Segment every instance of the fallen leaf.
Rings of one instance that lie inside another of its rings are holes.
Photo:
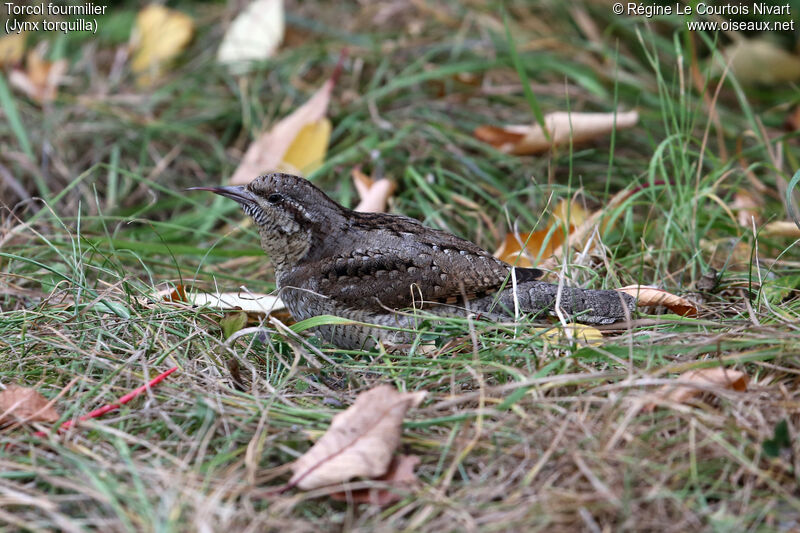
[[[225,317],[220,320],[220,324],[224,339],[228,339],[232,335],[246,326],[248,321],[248,314],[244,311],[238,311],[234,312],[226,313]]]
[[[634,111],[623,113],[580,113],[558,112],[548,114],[544,118],[545,125],[550,135],[550,140],[546,137],[543,128],[538,124],[530,125],[480,126],[473,131],[475,138],[490,144],[502,152],[518,155],[527,155],[547,151],[552,147],[567,144],[571,141],[575,144],[592,140],[609,134],[613,131],[633,127],[638,121],[638,113]]]
[[[326,115],[332,92],[342,67],[342,58],[331,76],[309,100],[275,125],[271,130],[261,135],[252,142],[229,182],[234,185],[246,184],[265,172],[286,169],[287,165],[294,172],[309,173],[318,168],[324,160],[330,135],[331,127]]]
[[[285,305],[279,297],[265,294],[245,292],[244,291],[236,293],[234,292],[222,293],[189,293],[188,298],[191,303],[198,306],[207,306],[222,309],[241,310],[251,312],[258,312],[268,314],[285,308]]]
[[[194,29],[194,25],[191,17],[178,11],[166,8],[157,4],[150,4],[137,13],[135,25],[131,34],[130,47],[132,51],[131,69],[137,76],[137,83],[141,86],[150,85],[159,78],[168,62],[180,54],[186,47],[191,40]]]
[[[384,482],[390,487],[382,487],[358,489],[349,492],[338,492],[330,494],[331,498],[338,501],[344,501],[356,503],[365,503],[380,506],[385,506],[400,501],[403,497],[399,491],[409,491],[416,487],[419,482],[414,471],[420,462],[420,457],[409,455],[399,455],[392,458],[392,461],[387,472],[374,480]]]
[[[0,393],[0,425],[16,422],[56,422],[60,417],[55,409],[43,395],[33,389],[12,384]]]
[[[553,231],[549,239],[545,242],[549,233],[549,229],[543,229],[524,234],[510,232],[506,234],[505,240],[495,252],[494,256],[503,261],[521,268],[527,268],[535,266],[539,261],[552,255],[555,249],[561,246],[564,240],[563,232],[558,230]]]
[[[608,215],[619,206],[632,194],[630,190],[623,189],[613,196],[603,208],[593,213],[581,224],[576,228],[570,230],[566,246],[559,246],[554,249],[552,256],[537,266],[544,270],[550,270],[557,267],[565,249],[584,248],[596,230],[602,232],[606,230],[610,221]]]
[[[733,201],[731,207],[737,211],[737,220],[740,225],[746,228],[751,228],[754,219],[757,225],[760,221],[759,208],[763,205],[763,201],[751,192],[746,189],[739,189],[734,195]]]
[[[582,324],[572,323],[568,323],[565,327],[535,328],[536,331],[541,331],[541,337],[545,340],[555,342],[559,342],[564,341],[570,338],[576,339],[588,345],[593,346],[602,344],[603,338],[601,331],[594,327]]]
[[[695,317],[698,313],[696,306],[688,300],[658,288],[641,285],[631,285],[615,289],[630,295],[637,299],[637,306],[641,307],[656,306],[663,306],[676,314],[683,316]]]
[[[657,402],[668,402],[685,403],[704,392],[703,388],[716,387],[742,392],[746,391],[749,380],[748,376],[743,372],[723,367],[715,367],[689,371],[682,374],[676,379],[678,383],[665,385],[652,393],[653,401],[645,405],[644,411],[652,411],[655,407]]]
[[[28,53],[24,69],[14,69],[9,76],[9,81],[11,85],[39,104],[45,104],[53,101],[57,94],[57,87],[62,82],[68,67],[67,61],[63,59],[52,62],[44,60],[39,49],[34,49]]]
[[[278,296],[258,293],[252,293],[245,290],[238,292],[215,293],[195,292],[189,290],[183,285],[178,285],[174,288],[169,288],[158,291],[155,295],[156,299],[167,302],[180,303],[198,306],[206,306],[226,310],[237,310],[264,315],[270,315],[285,309],[285,305]],[[147,299],[139,299],[141,305],[148,305]]]
[[[178,285],[172,290],[167,289],[158,293],[162,300],[172,302],[184,302],[188,304],[189,300],[186,293],[185,287],[182,285]]]
[[[14,34],[10,34],[0,37],[0,66],[13,65],[22,61],[24,55],[25,49],[26,36],[27,32],[22,32]]]
[[[332,124],[326,116],[303,126],[294,139],[284,155],[280,167],[294,174],[307,175],[313,172],[321,166],[325,159],[332,129]]]
[[[800,228],[793,221],[777,221],[766,224],[760,234],[764,236],[775,237],[783,237],[800,238]]]
[[[292,468],[294,473],[288,485],[308,490],[345,481],[355,477],[377,478],[388,471],[392,456],[400,441],[402,421],[408,408],[417,406],[425,397],[426,392],[401,393],[389,385],[381,385],[359,395],[351,407],[334,417],[329,429],[314,445],[311,449],[293,463]]]
[[[540,261],[553,255],[563,244],[565,237],[563,228],[567,223],[568,235],[587,220],[587,212],[575,201],[568,202],[562,199],[554,209],[546,228],[528,233],[507,233],[504,241],[494,253],[495,257],[515,266],[526,268],[535,266]]]
[[[736,39],[738,40],[725,48],[721,54],[730,62],[730,69],[738,81],[745,84],[756,84],[773,85],[800,80],[800,58],[765,39]]]
[[[375,180],[361,171],[359,167],[352,168],[351,175],[360,198],[360,202],[354,209],[355,211],[376,213],[385,212],[388,201],[396,187],[395,183],[386,178]]]
[[[275,52],[283,40],[285,27],[285,21],[283,0],[254,0],[234,19],[224,36],[217,53],[217,61],[232,68],[235,73],[242,74],[246,72],[251,62],[264,60],[270,58]]]

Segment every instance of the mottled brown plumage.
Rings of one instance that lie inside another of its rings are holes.
[[[554,285],[535,281],[542,273],[536,269],[514,268],[472,243],[446,232],[425,227],[418,221],[404,216],[356,212],[342,207],[305,179],[286,174],[276,173],[261,176],[246,186],[201,188],[235,199],[257,224],[263,249],[273,259],[280,295],[297,321],[324,313],[384,326],[414,327],[408,315],[396,314],[393,310],[426,308],[438,313],[453,313],[454,308],[445,304],[464,304],[466,300],[473,311],[504,316],[512,315],[516,304],[522,312],[551,312],[557,294]],[[588,323],[609,323],[622,318],[632,309],[633,300],[627,295],[611,291],[566,289],[561,293],[562,309],[568,314],[578,314],[577,319]],[[408,339],[408,335],[360,325],[322,327],[317,331],[329,341],[346,348],[360,348],[373,337],[395,341]],[[512,292],[511,270],[515,275],[516,293]]]

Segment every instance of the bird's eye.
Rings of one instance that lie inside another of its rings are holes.
[[[278,193],[272,193],[267,197],[267,201],[272,204],[275,204],[282,200],[282,195]]]

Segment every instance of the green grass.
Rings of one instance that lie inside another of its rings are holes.
[[[790,219],[782,200],[796,186],[797,135],[780,129],[789,110],[800,98],[795,86],[747,87],[730,74],[722,81],[710,73],[727,36],[688,34],[678,18],[647,25],[596,4],[577,5],[601,31],[599,41],[588,39],[567,6],[522,2],[442,3],[425,13],[409,4],[383,22],[374,22],[383,1],[367,7],[312,2],[286,6],[295,41],[241,82],[212,63],[224,16],[221,4],[177,5],[200,20],[192,46],[159,85],[139,89],[130,73],[105,81],[121,23],[109,27],[95,50],[88,39],[67,41],[71,80],[47,112],[0,83],[0,161],[35,200],[19,205],[10,185],[0,184],[0,384],[21,383],[54,398],[64,421],[116,400],[173,365],[180,371],[118,411],[40,439],[27,427],[0,432],[0,529],[141,531],[252,530],[594,531],[623,530],[791,531],[800,527],[799,366],[800,254],[792,238],[756,236],[729,215],[736,191],[762,183],[763,222]],[[578,192],[589,210],[601,209],[621,189],[633,192],[613,214],[615,222],[603,236],[604,256],[568,253],[568,282],[588,288],[611,288],[633,283],[654,284],[702,303],[699,319],[657,316],[658,322],[607,335],[594,346],[563,337],[549,340],[536,325],[449,320],[438,328],[424,322],[419,343],[403,353],[343,351],[265,321],[262,332],[225,342],[220,329],[224,311],[171,304],[154,297],[157,290],[180,284],[208,290],[271,292],[275,273],[235,203],[184,189],[221,183],[231,174],[253,134],[302,103],[329,75],[343,46],[351,54],[329,110],[334,127],[328,158],[311,179],[345,206],[357,203],[349,172],[353,166],[392,177],[398,185],[391,209],[495,249],[514,224],[523,232],[544,228],[552,206]],[[334,502],[322,491],[265,496],[266,489],[287,481],[286,464],[304,452],[357,393],[380,383],[429,392],[428,399],[407,417],[400,452],[420,455],[421,490],[384,509]],[[480,124],[533,123],[540,111],[610,111],[638,109],[640,124],[613,137],[535,157],[508,156],[474,139],[471,131]],[[641,408],[646,394],[687,370],[722,365],[746,372],[751,381],[747,392],[724,391],[647,412]],[[763,447],[784,420],[792,443],[773,458]],[[713,292],[701,293],[694,285],[713,267],[721,278]],[[115,20],[131,20],[135,7],[114,6]],[[466,72],[481,77],[479,88],[458,80]],[[240,381],[231,375],[230,361],[238,362]],[[438,348],[431,354],[423,346],[431,338]]]

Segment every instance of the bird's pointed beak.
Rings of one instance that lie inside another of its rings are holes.
[[[255,196],[244,186],[228,186],[224,187],[191,187],[186,190],[198,190],[209,191],[214,193],[234,200],[243,205],[255,203]]]

